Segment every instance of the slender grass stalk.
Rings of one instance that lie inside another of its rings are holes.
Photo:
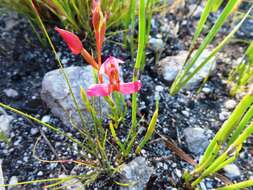
[[[217,47],[213,49],[209,56],[197,67],[186,76],[185,75],[185,79],[182,79],[181,84],[183,86],[185,86],[197,72],[199,72],[201,68],[209,62],[223,47],[231,40],[234,35],[238,30],[249,14],[251,12],[252,8],[252,6],[243,18],[235,27],[224,39]]]
[[[194,187],[198,184],[206,177],[212,174],[217,171],[216,168],[220,166],[226,159],[231,157],[231,155],[238,154],[238,153],[240,150],[244,141],[253,133],[253,121],[243,132],[229,147],[226,151],[219,156],[212,164],[201,173],[200,177],[195,180],[192,184],[193,188]]]
[[[123,152],[125,151],[125,147],[124,146],[121,142],[117,135],[113,125],[111,121],[110,124],[111,125],[109,125],[112,136],[117,145],[120,147],[120,151]]]
[[[208,0],[201,15],[200,19],[197,26],[193,39],[191,45],[190,50],[193,49],[194,46],[204,27],[206,21],[210,13],[212,8],[213,0]]]
[[[149,124],[147,131],[145,135],[140,143],[136,149],[135,153],[138,154],[140,153],[142,149],[148,141],[152,136],[155,130],[155,128],[158,116],[159,104],[158,100],[156,100],[156,109]]]
[[[240,64],[233,70],[230,73],[228,81],[232,84],[232,87],[230,91],[230,95],[234,95],[241,89],[246,85],[249,84],[253,77],[253,41],[252,41],[247,49],[245,53],[242,57]],[[233,84],[234,83],[236,84]]]
[[[203,41],[197,51],[192,58],[190,58],[187,62],[185,66],[178,74],[170,89],[170,93],[173,95],[175,94],[186,84],[182,83],[182,81],[186,81],[185,79],[189,74],[190,70],[196,62],[202,53],[207,47],[208,45],[214,38],[219,31],[222,26],[225,22],[230,14],[232,13],[233,9],[237,4],[237,0],[230,0],[227,4],[223,11],[212,28]]]
[[[145,0],[140,0],[139,3],[139,23],[138,42],[138,49],[136,62],[134,67],[133,78],[133,82],[137,81],[139,76],[140,69],[143,52],[145,44],[145,31],[146,27],[145,20]],[[136,126],[137,128],[137,116],[136,118],[137,110],[137,93],[133,93],[132,96],[132,125],[129,132],[126,140],[125,143],[126,144],[128,143],[130,138],[133,138],[129,141],[133,142],[137,135]],[[132,145],[130,142],[127,149],[131,149]]]
[[[24,117],[32,120],[46,127],[60,135],[62,135],[66,137],[71,141],[79,145],[80,147],[94,155],[96,155],[92,150],[88,149],[88,147],[83,145],[83,143],[64,132],[60,129],[53,126],[38,119],[28,114],[16,109],[9,106],[0,102],[0,107],[2,107],[18,114]]]
[[[230,185],[228,185],[224,187],[217,188],[216,190],[237,190],[246,188],[251,187],[253,186],[253,180],[248,180],[246,181],[245,181],[238,183]]]
[[[86,124],[85,120],[84,119],[79,106],[75,97],[72,89],[70,83],[69,79],[66,73],[62,64],[61,63],[59,56],[58,57],[54,46],[52,42],[44,25],[35,6],[33,4],[32,0],[29,0],[32,6],[34,11],[38,18],[40,25],[41,25],[44,32],[48,41],[55,56],[59,67],[61,71],[63,74],[65,80],[69,89],[71,96],[72,99],[76,109],[79,115],[80,119],[82,123],[83,128],[85,128]],[[92,138],[90,137],[89,137],[90,139]]]
[[[252,105],[240,122],[238,126],[235,130],[230,138],[230,141],[229,139],[228,145],[230,145],[235,141],[245,128],[246,127],[248,122],[252,119],[253,115],[253,107]]]
[[[201,173],[204,169],[205,171],[206,167],[212,163],[216,157],[222,145],[228,137],[230,133],[248,108],[250,107],[253,102],[253,96],[251,95],[246,95],[237,106],[229,118],[222,126],[213,139],[210,143],[205,152],[199,164],[192,173],[193,177],[196,174]]]
[[[22,185],[26,185],[36,183],[43,183],[47,182],[60,181],[67,181],[74,178],[78,178],[81,176],[68,176],[70,177],[60,178],[53,178],[45,179],[37,180],[29,181],[19,182],[15,184],[0,184],[0,187],[8,187]]]
[[[135,47],[134,40],[135,24],[135,18],[136,12],[135,14],[136,6],[136,0],[130,0],[130,6],[129,13],[131,22],[130,41],[130,45],[132,58],[133,60]]]

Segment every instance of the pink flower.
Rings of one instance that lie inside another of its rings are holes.
[[[108,84],[95,84],[91,85],[87,91],[87,95],[90,96],[109,96],[113,91],[117,91],[123,93],[124,95],[131,94],[137,92],[141,89],[141,85],[142,85],[140,80],[138,80],[138,81],[126,83],[120,83],[118,87],[114,88],[115,86]]]
[[[123,63],[123,61],[119,59],[113,57],[109,57],[101,66],[100,70],[99,71],[99,80],[101,84],[95,84],[91,85],[87,91],[87,95],[90,96],[107,96],[111,94],[112,92],[117,91],[122,93],[126,95],[127,94],[131,94],[136,92],[140,90],[141,86],[141,81],[129,82],[128,83],[120,82],[119,71],[119,63]],[[102,77],[104,73],[107,76],[109,80],[109,84],[101,83],[103,82]]]
[[[103,78],[103,74],[107,74],[105,75],[110,76],[111,68],[114,67],[115,67],[115,68],[119,73],[119,63],[123,63],[125,62],[121,60],[111,56],[110,57],[106,59],[106,62],[105,60],[103,64],[102,64],[98,73],[98,77],[101,84],[103,81],[102,76]]]
[[[72,53],[78,55],[76,54],[80,54],[83,48],[83,46],[79,38],[74,34],[68,31],[61,29],[57,27],[55,27],[55,29],[60,35],[67,44],[69,48],[72,52]]]

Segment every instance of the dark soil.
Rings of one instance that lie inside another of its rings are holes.
[[[152,116],[155,106],[155,96],[159,96],[159,117],[155,135],[150,143],[142,150],[142,155],[148,158],[150,164],[154,166],[156,171],[152,176],[147,186],[147,190],[164,189],[183,189],[180,177],[185,169],[192,170],[192,166],[178,157],[165,146],[158,133],[172,140],[189,155],[198,160],[200,155],[193,155],[188,149],[184,141],[183,130],[189,126],[210,129],[215,133],[223,123],[218,116],[224,107],[224,101],[230,99],[225,81],[227,74],[228,63],[221,56],[217,62],[217,71],[211,75],[204,87],[210,89],[208,93],[201,91],[196,95],[196,90],[184,90],[175,96],[168,95],[169,84],[165,83],[156,73],[154,67],[155,52],[147,47],[147,64],[141,78],[143,85],[139,99],[139,111],[148,121]],[[68,128],[52,115],[40,98],[41,83],[44,75],[49,71],[58,68],[50,48],[42,48],[31,29],[26,19],[21,16],[8,12],[0,15],[0,101],[19,109],[40,119],[46,116],[50,116],[50,123],[65,130],[66,132],[75,133],[73,129]],[[16,118],[12,125],[10,137],[10,145],[0,142],[0,157],[3,161],[3,171],[7,184],[12,176],[17,176],[19,181],[27,181],[55,177],[64,172],[63,167],[58,163],[43,163],[34,158],[32,152],[34,144],[43,131],[57,151],[58,155],[61,159],[77,158],[77,153],[66,139],[35,123],[31,123],[18,115],[11,113]],[[184,18],[170,14],[165,17],[170,21],[180,24],[178,36],[172,36],[167,38],[165,50],[161,54],[161,58],[171,55],[175,55],[181,50],[188,48],[196,21],[192,18],[183,22]],[[121,58],[126,62],[123,64],[124,78],[127,82],[131,79],[133,64],[130,53],[114,43],[105,42],[103,54],[105,58],[110,55]],[[236,164],[241,169],[241,176],[231,180],[238,181],[248,179],[253,176],[252,170],[253,166],[252,137],[245,145]],[[85,65],[80,57],[71,55],[65,44],[59,38],[54,31],[50,30],[53,41],[56,45],[62,61],[65,66],[76,65]],[[45,160],[56,160],[56,156],[52,152],[45,141],[41,140],[37,148],[37,154]],[[102,176],[98,182],[92,185],[89,189],[119,189],[112,185],[112,180]],[[216,187],[221,182],[208,178],[202,185],[209,189]],[[19,95],[14,98],[8,97],[2,90],[10,88],[16,90]],[[152,37],[161,32],[158,17],[156,17],[157,27],[152,29]],[[37,184],[32,186],[25,186],[18,189],[42,189],[43,184]],[[74,165],[65,163],[66,170],[70,172]],[[241,45],[236,44],[227,48],[232,49]],[[120,41],[120,36],[115,36],[113,40]]]

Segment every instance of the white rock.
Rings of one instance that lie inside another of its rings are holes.
[[[156,91],[159,92],[163,91],[164,89],[164,87],[160,85],[157,85],[155,88]]]
[[[159,38],[151,38],[149,41],[149,43],[152,49],[155,50],[159,50],[163,48],[164,46],[163,40]]]
[[[230,110],[234,109],[237,104],[235,100],[231,99],[232,100],[227,100],[225,103],[225,108],[229,109]]]
[[[40,131],[36,128],[32,128],[30,131],[31,135],[35,135]]]
[[[40,170],[37,174],[37,176],[42,176],[43,174],[42,170],[41,172]]]
[[[159,61],[156,67],[156,72],[157,70],[158,74],[163,76],[164,80],[171,82],[174,80],[177,74],[182,67],[188,55],[188,51],[181,51],[175,56],[169,56]],[[215,70],[215,66],[214,59],[213,57],[206,65],[201,68],[199,72],[197,72],[191,80],[187,83],[186,88],[194,88],[204,79],[211,73]],[[192,68],[193,69],[200,65],[209,55],[211,51],[207,49],[203,51],[203,52]],[[193,54],[194,55],[195,51]]]
[[[240,169],[234,164],[231,164],[227,165],[224,167],[225,175],[230,178],[232,178],[239,177],[241,174]]]
[[[9,136],[10,130],[10,124],[14,119],[14,117],[10,115],[4,114],[5,115],[1,115],[0,118],[0,132],[2,132],[7,136]]]
[[[151,167],[147,165],[145,158],[141,157],[137,157],[129,163],[127,164],[125,164],[120,168],[121,178],[120,182],[123,183],[129,183],[133,184],[128,187],[124,187],[122,186],[121,185],[120,190],[144,190],[146,185],[149,180],[149,179],[153,172],[154,174],[154,169]]]
[[[51,118],[50,115],[46,115],[42,117],[41,121],[46,122],[44,123],[48,123],[49,122]]]
[[[219,112],[219,117],[220,121],[225,121],[227,118],[228,120],[228,118],[230,114],[231,113],[223,110],[220,114]]]
[[[17,91],[11,88],[7,89],[4,89],[3,91],[6,95],[8,97],[13,98],[17,98],[19,95]]]

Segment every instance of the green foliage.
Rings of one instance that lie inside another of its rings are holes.
[[[80,86],[80,91],[82,102],[86,107],[87,112],[89,113],[92,120],[91,124],[85,121],[79,105],[71,87],[68,76],[65,71],[56,52],[55,48],[44,25],[39,12],[38,7],[34,6],[33,1],[29,0],[29,2],[36,18],[43,31],[54,54],[62,74],[66,82],[74,105],[79,115],[81,122],[81,126],[77,126],[72,121],[71,123],[73,128],[77,130],[81,137],[81,139],[64,132],[61,128],[46,123],[32,116],[0,102],[0,107],[7,109],[48,128],[57,134],[65,136],[70,142],[76,143],[80,152],[79,157],[84,160],[78,161],[72,160],[70,161],[93,169],[91,173],[84,174],[79,176],[72,176],[65,178],[56,178],[26,182],[21,182],[15,185],[29,184],[33,183],[54,182],[46,186],[51,188],[58,187],[62,188],[62,185],[66,182],[72,179],[78,179],[87,185],[103,173],[110,175],[118,171],[115,163],[120,164],[129,157],[130,153],[134,153],[135,148],[138,154],[140,151],[151,137],[154,132],[158,114],[158,100],[156,105],[156,109],[148,127],[146,134],[138,146],[135,142],[138,134],[137,130],[138,126],[136,114],[137,112],[137,92],[133,96],[132,112],[133,120],[132,125],[129,130],[125,141],[123,142],[117,135],[117,129],[122,122],[124,125],[124,122],[127,106],[123,95],[117,92],[104,97],[104,101],[108,104],[109,110],[105,117],[109,120],[109,127],[107,128],[106,124],[101,121],[103,121],[101,110],[94,106],[94,102],[99,103],[101,97],[88,97],[86,91]],[[137,59],[134,70],[133,81],[137,81],[138,80],[141,63],[143,57],[145,42],[145,32],[146,28],[145,21],[145,0],[141,0],[139,6],[139,31]],[[72,23],[74,17],[66,1],[59,1],[55,0],[50,2],[54,3],[58,7],[57,11],[64,15],[69,14],[68,22]],[[99,82],[99,70],[93,70],[95,82]],[[113,149],[114,151],[116,147],[117,156],[116,156],[107,153]],[[69,162],[60,160],[58,161],[45,161],[48,162]],[[5,187],[9,185],[1,185]],[[117,6],[112,4],[111,6]]]
[[[198,67],[194,68],[194,65],[202,53],[214,39],[219,31],[223,25],[227,20],[230,14],[237,8],[239,0],[233,0],[229,1],[214,25],[213,26],[197,50],[195,54],[191,57],[191,55],[195,47],[195,44],[203,28],[207,18],[210,13],[212,9],[213,3],[212,5],[212,0],[209,0],[207,3],[196,30],[190,50],[189,55],[184,66],[177,76],[170,89],[170,93],[174,95],[175,94],[188,83],[191,78],[206,64],[207,64],[209,60],[217,54],[231,39],[235,33],[249,14],[252,8],[247,12],[243,18],[230,33],[229,35],[224,38],[224,40],[219,43],[217,47],[213,49],[211,53]]]
[[[190,186],[195,188],[202,180],[206,178],[211,176],[220,170],[225,166],[235,161],[237,158],[245,140],[253,133],[253,100],[253,96],[251,92],[245,96],[237,106],[228,119],[222,126],[210,143],[205,152],[199,163],[192,172],[184,175],[186,181]],[[246,182],[238,185],[242,185],[248,184],[253,182]]]
[[[6,143],[9,143],[9,139],[4,133],[0,131],[0,141],[2,141]]]
[[[233,95],[235,95],[238,91],[242,91],[247,88],[245,87],[252,81],[253,77],[253,42],[251,42],[251,43],[247,49],[238,66],[233,70],[231,72],[228,80],[232,87],[231,88],[230,94]]]

